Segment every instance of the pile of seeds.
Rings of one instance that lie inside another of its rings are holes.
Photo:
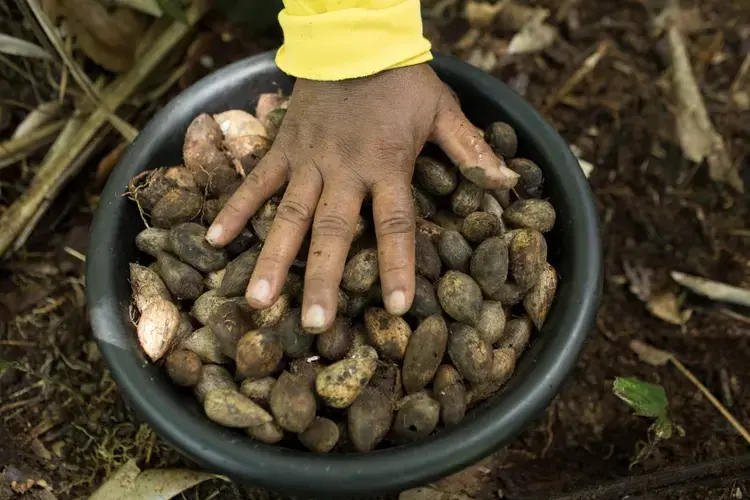
[[[129,265],[139,343],[151,360],[162,364],[174,384],[191,389],[211,421],[242,430],[255,440],[292,446],[297,442],[313,452],[365,451],[422,439],[443,427],[458,424],[469,410],[499,390],[511,376],[534,328],[541,329],[557,290],[557,272],[547,261],[546,234],[555,224],[555,209],[542,198],[543,171],[529,159],[516,158],[517,140],[513,128],[499,121],[489,126],[484,135],[494,149],[521,178],[513,191],[485,191],[461,176],[459,170],[438,155],[420,155],[415,164],[413,195],[417,215],[416,254],[416,293],[411,310],[403,317],[392,316],[383,308],[371,211],[364,206],[341,284],[337,317],[331,330],[316,335],[302,329],[300,311],[306,250],[301,251],[274,306],[255,311],[246,304],[244,293],[283,192],[268,200],[238,237],[225,248],[214,248],[204,239],[208,227],[232,193],[268,150],[284,117],[288,99],[278,94],[263,94],[254,115],[240,109],[196,117],[187,131],[183,151],[184,165],[159,168],[142,173],[130,182],[129,195],[150,225],[137,236],[136,245],[152,261]]]

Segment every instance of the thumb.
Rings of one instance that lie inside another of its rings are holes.
[[[480,187],[487,189],[508,189],[514,187],[518,181],[519,175],[507,167],[503,159],[495,155],[483,137],[483,133],[468,120],[457,103],[446,91],[434,123],[430,141],[438,145],[459,168],[463,176]]]

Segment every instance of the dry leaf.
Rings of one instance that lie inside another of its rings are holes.
[[[632,340],[630,343],[630,347],[638,356],[640,360],[654,366],[662,366],[668,363],[672,357],[672,354],[657,348],[638,340]]]
[[[0,53],[16,56],[45,59],[50,59],[50,55],[43,49],[37,45],[28,41],[0,33]]]
[[[680,326],[684,325],[689,319],[692,314],[692,310],[681,310],[681,305],[677,296],[671,292],[667,291],[658,294],[652,295],[646,305],[647,309],[651,314],[660,319],[669,323]]]
[[[181,469],[154,469],[141,472],[135,461],[130,460],[119,469],[111,476],[106,481],[100,488],[96,490],[89,500],[168,500],[182,492],[206,480],[216,478],[229,480],[223,476],[204,472]]]
[[[634,265],[627,261],[623,261],[623,270],[630,284],[629,290],[641,301],[646,302],[650,299],[652,291],[652,285],[651,281],[653,276],[653,271],[636,264]]]
[[[559,31],[554,27],[544,22],[539,16],[528,23],[515,35],[511,39],[508,49],[508,54],[523,54],[539,52],[550,46],[556,39]]]
[[[670,275],[676,282],[697,294],[716,301],[727,302],[743,306],[750,307],[750,290],[707,279],[699,276],[695,276],[676,271],[672,271]]]
[[[471,27],[476,28],[486,28],[492,25],[497,14],[503,9],[505,2],[500,2],[493,4],[486,2],[478,2],[471,0],[465,4],[464,15]]]

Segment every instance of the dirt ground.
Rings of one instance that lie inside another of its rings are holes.
[[[750,462],[747,444],[701,392],[671,364],[655,367],[639,360],[628,345],[636,338],[675,354],[742,424],[750,424],[750,312],[684,295],[668,275],[672,269],[750,288],[750,204],[747,197],[709,179],[706,165],[686,161],[674,131],[675,98],[668,79],[665,45],[650,29],[660,3],[634,0],[550,0],[534,3],[551,11],[548,22],[559,29],[560,38],[542,53],[502,58],[496,55],[513,33],[473,29],[461,15],[463,1],[424,2],[426,31],[437,50],[467,59],[505,80],[535,105],[594,168],[590,176],[602,224],[606,278],[596,327],[574,372],[544,417],[532,425],[513,444],[465,472],[438,483],[440,489],[480,499],[610,498],[709,499],[742,499],[750,495]],[[89,224],[97,199],[97,166],[95,162],[64,191],[25,247],[0,265],[0,437],[1,500],[15,497],[9,485],[14,475],[47,482],[58,499],[85,498],[117,467],[133,457],[145,468],[186,464],[144,424],[138,422],[124,405],[92,339],[86,317],[82,256],[86,250]],[[737,90],[742,65],[750,56],[750,9],[745,1],[716,1],[681,4],[689,12],[687,40],[693,68],[708,110],[747,186],[750,182],[750,107],[746,101],[750,78]],[[686,433],[657,443],[646,458],[632,467],[628,465],[648,439],[649,419],[633,416],[630,408],[611,393],[616,376],[633,376],[663,385],[669,399],[669,415]],[[10,95],[22,105],[0,121],[0,134],[6,135],[45,89],[29,87],[16,72],[0,64],[0,95]],[[279,39],[273,30],[262,37],[245,33],[229,42],[213,40],[214,69],[235,58],[275,46]],[[0,211],[19,196],[33,169],[31,161],[20,169],[0,169]],[[184,494],[184,498],[280,498],[268,492],[248,491],[216,481]],[[668,323],[651,312],[657,306],[654,296],[675,299],[691,314],[683,326]],[[603,43],[606,51],[592,70],[568,91],[559,91]],[[49,498],[38,485],[20,498]],[[188,84],[210,70],[199,67],[185,78]]]

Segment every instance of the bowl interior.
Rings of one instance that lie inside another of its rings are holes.
[[[94,333],[115,380],[138,413],[168,442],[201,464],[235,478],[272,488],[315,494],[352,494],[391,490],[421,484],[464,467],[511,440],[530,420],[546,407],[577,358],[593,320],[600,287],[600,255],[596,215],[588,185],[566,144],[523,100],[494,78],[454,59],[437,56],[432,67],[459,94],[466,115],[481,128],[496,120],[505,120],[516,129],[519,139],[519,155],[538,162],[546,177],[546,195],[556,207],[559,216],[552,232],[548,234],[549,259],[561,276],[557,296],[542,332],[534,332],[532,343],[519,360],[514,377],[498,394],[468,414],[462,423],[420,443],[364,454],[322,456],[254,442],[240,432],[215,425],[206,418],[190,392],[177,389],[166,377],[161,368],[150,363],[139,349],[129,316],[130,292],[127,263],[141,259],[133,239],[144,226],[135,205],[123,196],[130,178],[145,169],[182,163],[182,138],[191,120],[200,112],[214,113],[234,108],[253,110],[261,92],[290,91],[293,81],[277,69],[270,53],[236,63],[212,75],[185,91],[156,115],[131,146],[105,186],[93,229],[87,276],[90,311]]]

